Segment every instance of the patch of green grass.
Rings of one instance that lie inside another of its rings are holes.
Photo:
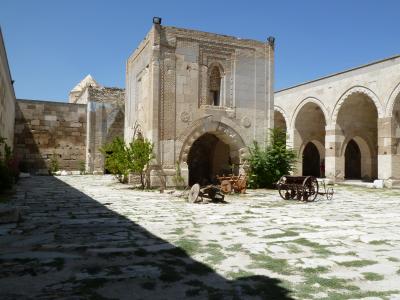
[[[333,254],[329,249],[328,251],[327,247],[318,243],[310,241],[310,240],[304,238],[301,238],[293,240],[290,242],[296,243],[300,245],[305,246],[311,248],[316,253],[322,255],[328,255]]]
[[[243,250],[242,245],[243,244],[237,243],[231,245],[228,247],[224,249],[227,251],[234,252],[238,252]]]
[[[265,254],[250,254],[250,256],[253,261],[248,267],[252,269],[267,269],[274,272],[286,275],[290,275],[293,271],[291,267],[289,265],[286,259],[279,259],[273,258]]]
[[[375,241],[371,241],[367,244],[374,245],[389,245],[389,243],[387,241],[383,240],[373,240]]]
[[[251,272],[243,270],[238,270],[240,271],[232,271],[227,273],[226,275],[229,279],[234,280],[238,279],[239,278],[254,276],[256,274]]]
[[[172,233],[173,234],[179,235],[183,235],[184,231],[184,228],[179,228],[175,229]]]
[[[375,264],[377,263],[376,261],[368,260],[355,260],[351,261],[347,261],[338,263],[339,265],[347,267],[362,267]]]
[[[315,268],[307,268],[303,269],[303,272],[308,275],[310,275],[322,273],[327,273],[329,270],[329,268],[321,266],[319,266]]]
[[[289,253],[293,254],[302,253],[303,251],[298,247],[294,244],[290,244],[288,243],[284,245],[288,250]]]
[[[328,292],[328,297],[320,299],[323,300],[333,300],[354,299],[361,299],[371,297],[375,297],[384,298],[388,299],[388,296],[399,293],[399,291],[385,291],[381,292],[371,291],[347,291],[340,293],[342,292],[336,291],[332,291]]]
[[[206,261],[212,265],[220,264],[219,263],[227,257],[222,253],[222,248],[219,244],[215,243],[208,243],[203,249],[203,251],[209,255],[206,260],[208,260]]]
[[[264,238],[271,239],[286,237],[291,237],[300,235],[296,232],[291,230],[287,230],[287,231],[280,233],[272,234],[264,236]]]
[[[399,262],[400,260],[398,258],[392,257],[388,257],[387,259],[392,262]]]
[[[384,279],[384,276],[380,274],[372,272],[364,272],[361,274],[363,274],[365,279],[369,281],[379,281]]]
[[[200,251],[201,251],[202,246],[199,240],[195,239],[181,239],[176,242],[176,246],[177,246],[184,250],[188,255],[192,255]]]

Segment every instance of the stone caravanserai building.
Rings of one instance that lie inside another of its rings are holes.
[[[247,152],[247,147],[255,140],[264,146],[269,129],[273,127],[273,66],[274,60],[273,37],[266,42],[242,39],[198,31],[162,26],[156,22],[145,39],[128,59],[126,71],[125,141],[130,142],[136,123],[144,135],[154,143],[155,161],[152,167],[150,179],[153,186],[165,185],[169,186],[174,185],[174,178],[178,168],[188,184],[212,182],[217,174],[242,172],[243,161]]]
[[[266,146],[269,129],[276,127],[284,128],[288,134],[287,144],[297,152],[298,158],[295,174],[326,177],[336,182],[351,179],[370,181],[380,179],[387,187],[400,186],[400,55],[274,92],[274,37],[263,42],[161,25],[161,18],[154,18],[152,29],[126,62],[126,89],[101,87],[89,75],[71,91],[69,103],[26,100],[15,100],[2,38],[0,50],[1,67],[0,104],[1,108],[0,133],[10,141],[14,138],[14,150],[22,158],[23,164],[30,172],[46,172],[52,156],[56,153],[64,170],[77,170],[82,161],[88,173],[105,173],[104,158],[98,149],[116,136],[124,136],[126,142],[130,142],[136,129],[154,143],[154,158],[149,173],[152,186],[175,186],[177,172],[181,174],[187,184],[212,182],[216,175],[245,172],[245,158],[253,141]]]

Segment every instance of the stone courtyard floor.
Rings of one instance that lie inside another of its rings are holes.
[[[267,190],[249,191],[245,196],[228,196],[226,204],[190,204],[175,195],[153,191],[139,191],[118,183],[111,176],[70,176],[54,177],[45,176],[21,179],[12,202],[23,209],[23,220],[18,224],[0,224],[0,299],[371,299],[400,299],[400,190],[378,190],[350,187],[335,187],[336,193],[332,201],[323,199],[307,204],[279,199],[277,191]]]

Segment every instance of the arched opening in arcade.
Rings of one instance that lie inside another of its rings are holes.
[[[298,173],[308,177],[310,175],[318,177],[324,177],[325,173],[325,129],[326,123],[325,116],[320,106],[313,102],[309,102],[302,106],[302,107],[297,114],[294,125],[294,148],[299,150],[298,164],[297,167]]]
[[[345,179],[361,179],[361,152],[359,147],[356,142],[352,139],[347,145],[346,147],[345,154]]]
[[[378,115],[376,107],[372,99],[364,93],[354,93],[346,98],[339,110],[337,120],[337,126],[340,128],[343,135],[343,141],[340,159],[344,162],[344,179],[361,179],[365,181],[370,181],[377,178],[378,164],[377,145],[378,125]]]
[[[391,154],[392,166],[400,165],[400,89],[399,87],[399,91],[395,97],[393,107],[392,113],[391,132],[392,140],[391,149],[387,149],[387,153]],[[396,178],[400,178],[400,168],[391,167],[391,177]],[[400,83],[399,86],[400,87]]]
[[[274,112],[274,127],[277,128],[278,128],[285,132],[287,131],[287,127],[285,119],[282,113],[276,110]]]
[[[322,166],[321,165],[321,161],[319,151],[315,144],[311,142],[308,142],[303,151],[302,160],[302,165],[303,163],[302,170],[303,176],[310,176],[321,177],[321,170]]]
[[[191,146],[188,157],[189,179],[189,186],[198,183],[202,186],[209,184],[217,183],[216,175],[228,175],[237,172],[237,169],[233,167],[234,162],[231,156],[231,150],[229,145],[224,142],[215,135],[211,133],[205,133],[196,140]]]

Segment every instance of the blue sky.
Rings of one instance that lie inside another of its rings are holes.
[[[84,0],[44,1],[0,0],[0,21],[6,45],[17,97],[21,98],[66,101],[70,90],[89,72],[101,85],[125,87],[125,61],[150,29],[153,16],[162,16],[164,25],[196,29],[264,41],[269,35],[276,36],[276,78],[275,86],[276,90],[373,61],[400,54],[400,25],[399,21],[400,1],[378,0],[317,1],[313,0],[248,1],[188,1],[162,1]]]

